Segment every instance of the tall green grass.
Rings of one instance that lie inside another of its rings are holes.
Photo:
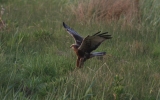
[[[69,0],[65,1],[51,0],[45,1],[41,0],[37,1],[35,0],[29,1],[15,0],[11,1],[2,1],[1,4],[5,7],[5,12],[2,19],[6,22],[7,26],[4,30],[0,30],[0,97],[1,100],[21,99],[26,100],[32,99],[33,100],[64,100],[62,99],[69,100],[73,99],[78,100],[132,100],[160,100],[160,67],[159,69],[160,61],[160,46],[159,41],[160,35],[160,11],[159,13],[160,6],[160,2],[157,0],[152,1],[148,0],[142,0],[140,3],[140,15],[141,21],[138,23],[133,23],[132,26],[123,25],[124,19],[122,15],[119,20],[108,23],[102,20],[98,21],[95,19],[90,19],[93,21],[83,21],[79,22],[70,8],[78,2],[75,0]],[[62,25],[63,21],[78,32],[84,37],[89,34],[93,34],[98,31],[107,31],[111,34],[113,38],[104,42],[96,51],[106,51],[107,55],[101,60],[94,58],[86,61],[82,69],[75,68],[76,57],[72,50],[69,47],[74,41],[70,35],[65,31]]]

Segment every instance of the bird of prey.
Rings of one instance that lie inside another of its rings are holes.
[[[68,26],[63,22],[63,26],[70,35],[74,38],[75,42],[75,43],[70,46],[75,52],[77,56],[77,60],[76,65],[77,67],[81,68],[83,64],[86,60],[96,56],[102,56],[106,54],[105,52],[91,52],[94,50],[105,40],[107,39],[111,39],[112,38],[111,35],[106,34],[109,32],[100,33],[102,32],[100,31],[96,33],[91,36],[88,35],[87,37],[83,38],[75,31],[71,28]]]

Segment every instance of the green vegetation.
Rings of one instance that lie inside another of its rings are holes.
[[[0,0],[0,4],[5,8],[5,12],[2,17],[6,24],[5,28],[0,30],[0,100],[115,100],[160,100],[160,10],[160,4],[159,0],[141,0],[139,6],[140,6],[139,13],[140,19],[129,24],[125,23],[125,15],[120,17],[118,20],[114,20],[110,22],[106,22],[105,17],[101,17],[100,21],[97,14],[104,14],[102,13],[97,13],[97,10],[93,10],[87,15],[86,20],[81,16],[77,16],[81,8],[77,4],[81,4],[76,0],[4,0]],[[74,42],[65,30],[62,25],[63,21],[83,36],[85,37],[89,34],[93,34],[101,30],[103,32],[108,31],[113,37],[113,39],[105,41],[96,51],[106,51],[107,55],[101,60],[94,58],[87,61],[84,65],[82,69],[75,69],[76,57],[72,50],[68,47]],[[90,20],[90,16],[94,16]],[[89,2],[93,0],[88,0]]]

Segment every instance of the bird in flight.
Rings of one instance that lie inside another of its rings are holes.
[[[112,38],[111,35],[106,34],[109,32],[100,33],[102,32],[100,31],[96,33],[91,36],[88,35],[88,36],[84,38],[79,35],[78,33],[68,26],[63,22],[63,26],[70,35],[74,38],[75,42],[75,43],[70,46],[75,52],[77,56],[76,66],[79,68],[81,68],[83,64],[86,60],[96,56],[102,56],[106,54],[105,52],[91,52],[94,50],[105,40],[107,39],[111,39]]]

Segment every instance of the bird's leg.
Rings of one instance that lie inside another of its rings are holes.
[[[79,67],[80,57],[77,58],[76,66]]]
[[[83,62],[84,58],[81,58],[80,60],[79,67],[81,68],[83,66]]]
[[[83,66],[85,58],[80,58],[79,67],[81,68]]]

